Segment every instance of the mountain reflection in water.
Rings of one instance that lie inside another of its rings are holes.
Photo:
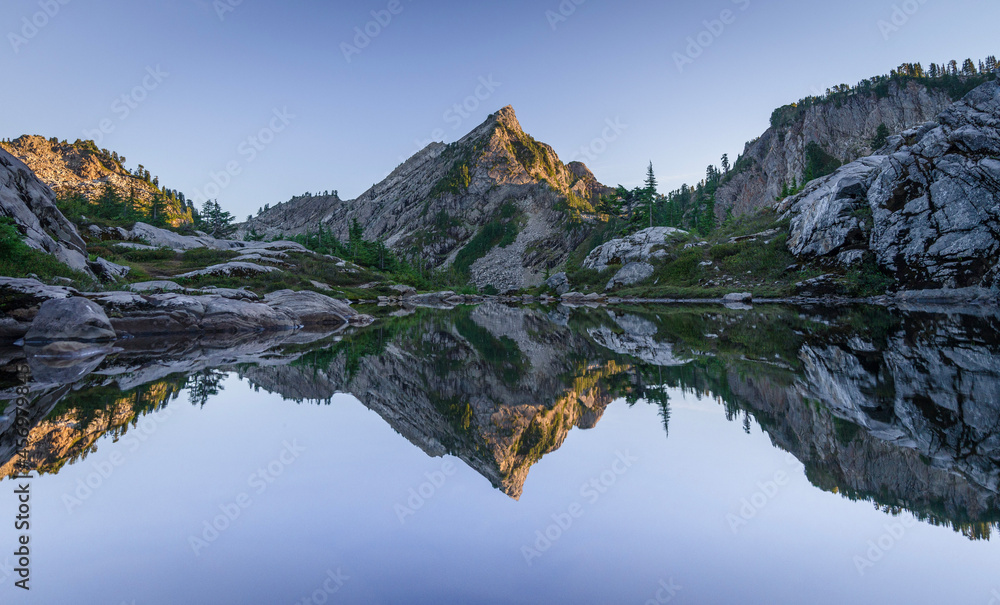
[[[11,477],[16,463],[49,474],[85,458],[103,435],[118,439],[142,428],[144,414],[174,404],[183,391],[194,405],[209,405],[224,376],[233,372],[256,387],[296,402],[328,403],[336,393],[350,393],[430,456],[456,455],[511,498],[520,498],[531,465],[561,446],[571,430],[596,428],[607,406],[616,399],[655,405],[669,434],[671,387],[719,399],[728,419],[749,426],[754,419],[777,446],[798,457],[815,487],[856,500],[867,500],[889,512],[907,510],[928,523],[947,526],[973,539],[988,539],[1000,520],[1000,320],[992,311],[947,312],[854,307],[839,309],[767,306],[747,310],[718,307],[523,308],[492,304],[446,310],[403,309],[368,328],[341,334],[281,334],[174,341],[130,340],[69,364],[14,347],[0,348],[0,400],[15,399],[15,366],[26,359],[32,370],[29,446],[17,453],[11,409],[0,422],[0,477]]]

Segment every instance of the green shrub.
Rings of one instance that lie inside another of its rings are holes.
[[[196,248],[183,252],[181,259],[182,264],[186,267],[196,267],[201,268],[227,262],[238,256],[237,252],[229,250],[218,250],[206,248]]]

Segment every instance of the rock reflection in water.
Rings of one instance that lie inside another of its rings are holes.
[[[762,307],[747,310],[705,307],[526,309],[490,303],[450,310],[413,309],[395,313],[367,329],[332,335],[303,333],[177,343],[131,341],[105,358],[88,357],[78,365],[55,363],[56,371],[35,374],[28,449],[16,454],[10,417],[0,421],[0,474],[9,475],[17,455],[38,471],[52,472],[84,456],[102,434],[120,437],[146,413],[163,407],[185,390],[193,404],[209,402],[222,376],[232,371],[259,388],[295,401],[328,402],[336,393],[350,393],[430,456],[456,455],[509,496],[520,498],[531,465],[562,445],[572,428],[593,429],[612,400],[643,401],[659,406],[665,429],[670,429],[669,387],[717,396],[729,418],[747,426],[755,419],[777,445],[799,457],[816,487],[893,510],[908,510],[929,522],[950,526],[972,538],[988,538],[1000,519],[1000,357],[1000,322],[994,313],[850,307],[842,309]],[[25,351],[4,348],[0,361],[10,371]],[[6,374],[0,398],[13,400],[12,374]],[[30,359],[33,368],[43,369],[41,357]]]

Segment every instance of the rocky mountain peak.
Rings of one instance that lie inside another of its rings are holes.
[[[519,132],[523,132],[520,124],[516,116],[513,106],[509,105],[502,108],[498,111],[490,116],[491,119],[497,123],[512,131]]]
[[[450,144],[432,143],[395,169],[387,178],[353,200],[312,197],[302,197],[274,206],[242,227],[268,237],[318,231],[321,226],[343,240],[355,219],[364,227],[366,238],[382,240],[392,249],[422,266],[439,267],[457,266],[479,287],[506,291],[541,283],[545,271],[557,267],[579,242],[580,234],[565,227],[580,209],[590,209],[600,195],[608,191],[582,163],[563,164],[553,148],[525,134],[511,105],[498,110],[460,140]]]

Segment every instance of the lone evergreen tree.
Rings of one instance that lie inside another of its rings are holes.
[[[657,186],[658,184],[654,172],[652,162],[650,162],[648,167],[643,194],[646,200],[648,206],[649,226],[653,227],[653,203],[657,194]]]
[[[874,137],[871,141],[871,147],[872,151],[877,151],[887,144],[887,139],[891,134],[887,126],[883,123],[879,125],[879,126]]]

